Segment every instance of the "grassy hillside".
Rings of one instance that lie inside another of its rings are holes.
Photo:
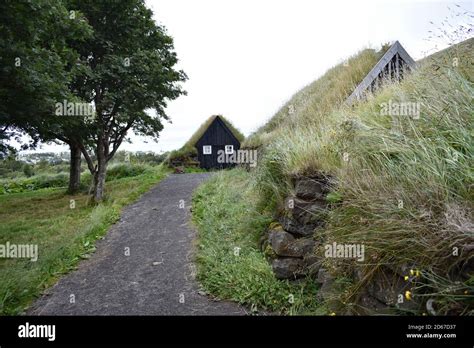
[[[305,87],[293,96],[265,125],[261,127],[244,142],[244,147],[255,148],[268,143],[273,136],[277,136],[279,130],[285,130],[292,129],[306,123],[316,126],[318,121],[337,106],[342,104],[345,100],[387,50],[390,45],[385,45],[378,51],[371,49],[366,49],[351,57],[344,63],[336,66],[327,71],[322,77]]]
[[[474,89],[473,38],[421,61],[417,69],[401,83],[390,84],[374,95],[352,107],[343,104],[345,99],[383,52],[363,51],[343,65],[333,68],[321,78],[298,93],[265,125],[245,142],[245,146],[259,149],[259,161],[256,170],[248,174],[247,182],[259,195],[254,200],[245,195],[225,202],[230,206],[241,205],[251,207],[264,215],[276,213],[278,207],[293,189],[292,180],[295,176],[309,176],[322,173],[337,179],[331,196],[338,202],[326,218],[326,227],[321,233],[326,241],[365,244],[366,260],[363,264],[326,258],[323,266],[330,270],[339,285],[334,287],[331,301],[338,304],[338,313],[367,313],[359,301],[360,294],[375,277],[383,276],[385,269],[413,269],[416,279],[407,274],[413,299],[421,304],[413,313],[426,314],[425,304],[428,299],[433,300],[436,314],[474,314],[474,234],[473,207],[474,110],[472,99]],[[413,103],[419,106],[419,116],[395,116],[382,111],[386,103]],[[239,189],[230,178],[231,173],[225,173],[227,186],[219,189],[231,192]],[[249,222],[237,222],[232,231],[245,229]],[[324,250],[317,250],[316,255],[324,255]],[[230,286],[224,280],[219,286]]]

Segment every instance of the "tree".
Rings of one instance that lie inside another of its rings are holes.
[[[2,158],[10,149],[4,141],[15,137],[19,140],[22,133],[26,132],[34,140],[29,144],[23,144],[23,148],[35,146],[40,140],[45,141],[61,140],[71,146],[71,153],[74,153],[75,162],[71,161],[71,168],[80,168],[80,154],[78,163],[77,154],[81,152],[75,140],[84,129],[81,120],[54,117],[54,104],[59,101],[72,98],[68,85],[75,74],[84,72],[84,67],[77,63],[78,54],[68,46],[70,41],[79,42],[93,33],[80,13],[70,14],[63,2],[56,0],[37,0],[29,2],[21,1],[0,1],[0,84],[0,154]],[[70,189],[78,187],[78,176],[70,176]]]
[[[82,42],[72,43],[73,48],[79,53],[81,64],[88,66],[87,74],[76,76],[70,86],[71,92],[82,100],[94,103],[96,113],[94,119],[86,121],[87,131],[78,142],[94,180],[94,201],[103,200],[107,166],[131,129],[136,134],[150,136],[157,138],[163,127],[161,120],[168,119],[165,110],[168,100],[172,100],[185,93],[179,84],[187,79],[185,72],[175,70],[174,67],[178,60],[173,45],[173,41],[164,28],[156,24],[152,18],[152,11],[146,8],[143,0],[102,1],[92,0],[70,0],[71,10],[77,10],[85,16],[94,32],[94,36]],[[90,153],[95,154],[95,162]],[[154,115],[148,111],[154,110]]]

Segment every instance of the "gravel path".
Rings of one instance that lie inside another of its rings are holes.
[[[97,243],[97,250],[90,259],[81,262],[77,270],[65,276],[33,305],[28,314],[35,315],[242,315],[247,313],[244,308],[234,303],[214,301],[200,292],[195,277],[196,270],[193,261],[193,243],[196,233],[190,222],[190,209],[192,191],[210,175],[208,174],[179,174],[169,176],[150,191],[143,195],[140,200],[124,209],[120,220],[110,229],[105,238]]]

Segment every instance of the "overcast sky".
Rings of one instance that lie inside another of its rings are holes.
[[[398,40],[414,59],[422,58],[427,51],[436,49],[436,42],[427,40],[429,34],[447,15],[452,25],[465,20],[452,14],[459,11],[455,3],[472,12],[474,2],[449,1],[383,0],[371,1],[355,0],[339,1],[293,0],[146,0],[147,5],[154,10],[156,21],[165,26],[174,40],[180,68],[188,74],[189,80],[183,85],[189,94],[169,103],[168,111],[172,124],[167,123],[157,143],[134,138],[132,144],[122,144],[122,149],[160,152],[180,148],[206,118],[214,114],[222,114],[246,135],[265,123],[294,93],[323,74],[327,70],[365,47],[380,48],[382,43]],[[61,148],[45,145],[41,151],[57,150]],[[446,47],[442,42],[437,41],[438,49]]]

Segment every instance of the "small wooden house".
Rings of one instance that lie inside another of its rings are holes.
[[[216,115],[209,118],[201,127],[190,140],[192,145],[197,149],[197,159],[201,168],[210,169],[221,169],[235,166],[231,159],[233,154],[240,149],[240,144],[243,139],[243,135],[228,121],[222,115]]]

